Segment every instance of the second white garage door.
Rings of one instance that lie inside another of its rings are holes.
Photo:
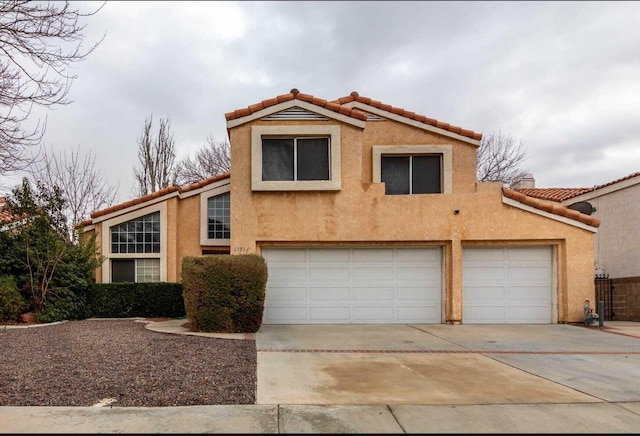
[[[267,263],[268,275],[263,323],[268,324],[345,324],[402,323],[442,323],[442,259],[441,248],[397,248],[263,248],[261,252]]]
[[[463,251],[463,324],[498,324],[502,323],[525,324],[538,324],[551,323],[553,311],[552,262],[552,248],[548,246],[536,247],[466,247]]]

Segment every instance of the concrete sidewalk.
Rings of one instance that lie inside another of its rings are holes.
[[[640,323],[606,322],[603,329],[567,325],[451,326],[446,325],[340,326],[263,326],[255,336],[258,353],[257,405],[168,407],[164,408],[83,407],[0,407],[0,432],[9,433],[411,433],[640,433],[640,337]],[[164,333],[194,334],[181,327],[184,320],[147,323],[148,329]],[[235,340],[253,337],[198,333]]]

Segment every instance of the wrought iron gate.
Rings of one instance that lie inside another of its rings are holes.
[[[614,289],[613,280],[609,278],[609,274],[595,274],[595,292],[596,300],[593,305],[595,310],[602,319],[610,321],[614,319],[615,315],[613,308],[613,291]],[[604,313],[600,313],[600,301],[604,302]]]

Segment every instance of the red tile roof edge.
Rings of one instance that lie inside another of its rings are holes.
[[[319,106],[334,112],[364,121],[367,121],[367,115],[363,112],[356,109],[347,108],[333,102],[329,102],[323,99],[318,98],[308,94],[300,93],[298,89],[294,88],[288,94],[284,94],[249,106],[245,108],[239,109],[225,114],[226,121],[229,121],[250,115],[261,110],[277,104],[295,99]]]
[[[373,100],[367,97],[360,96],[355,90],[349,96],[343,97],[334,101],[340,104],[343,104],[355,101],[361,103],[383,110],[432,126],[463,136],[478,140],[482,140],[482,134],[456,126],[434,119],[399,108]]]
[[[561,202],[589,192],[593,192],[600,189],[640,176],[640,172],[636,172],[626,176],[607,183],[587,188],[521,188],[516,191],[529,196],[546,200],[549,200]]]
[[[503,187],[502,190],[504,196],[534,208],[550,213],[578,221],[593,227],[599,227],[601,222],[598,218],[578,212],[578,211],[565,207],[556,203],[553,203],[529,196],[517,191],[512,190],[508,188]]]
[[[169,194],[175,192],[183,193],[197,189],[207,185],[230,177],[230,171],[222,174],[218,175],[181,187],[174,185],[134,199],[97,211],[91,213],[90,216],[93,219],[146,202]]]

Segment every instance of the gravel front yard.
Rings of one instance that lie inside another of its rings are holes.
[[[110,403],[114,407],[152,407],[208,405],[255,404],[257,354],[254,340],[234,340],[159,333],[145,329],[145,323],[132,320],[82,320],[41,327],[13,329],[0,327],[0,406],[91,406]]]

